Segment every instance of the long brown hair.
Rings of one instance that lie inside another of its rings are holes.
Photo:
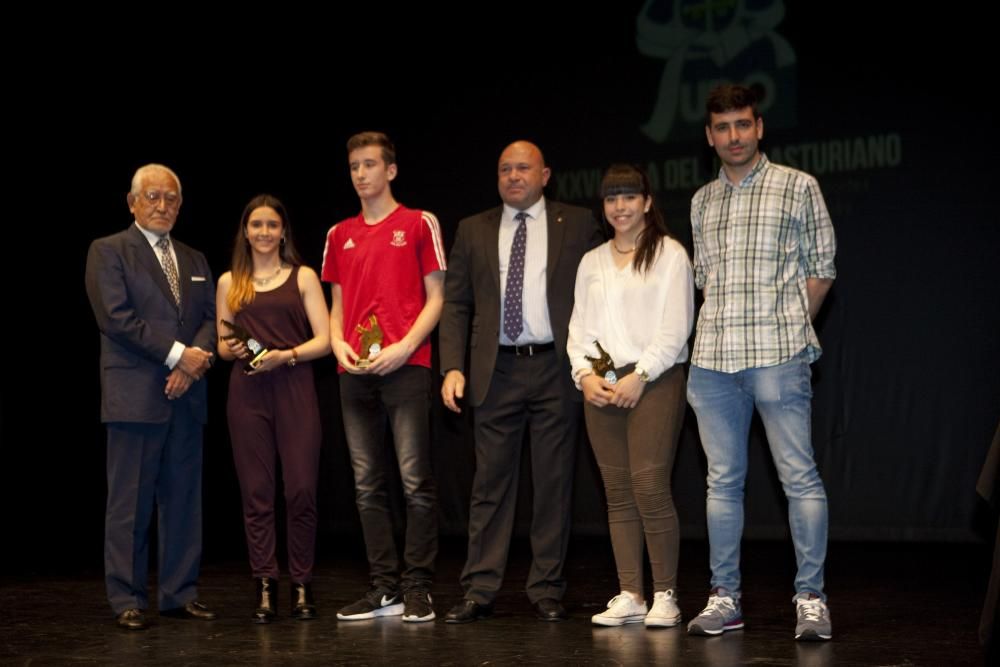
[[[232,282],[226,298],[227,304],[234,315],[254,300],[256,293],[252,279],[254,270],[251,248],[245,232],[251,213],[259,207],[269,207],[276,211],[282,222],[282,240],[280,246],[279,255],[282,262],[295,266],[301,265],[301,259],[294,245],[290,221],[284,205],[279,199],[269,194],[260,194],[251,199],[244,209],[235,238],[231,266]]]
[[[600,189],[603,210],[603,202],[606,197],[622,194],[639,194],[644,198],[649,197],[651,202],[649,209],[644,215],[646,223],[637,240],[633,266],[638,273],[645,273],[655,260],[661,237],[673,237],[662,214],[656,205],[648,176],[640,167],[626,164],[612,164],[604,174]]]

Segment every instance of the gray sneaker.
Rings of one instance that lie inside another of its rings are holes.
[[[707,635],[712,636],[719,635],[726,631],[741,629],[744,626],[739,598],[726,589],[720,587],[712,590],[706,607],[688,625],[688,632],[692,635]]]
[[[799,593],[792,599],[796,602],[797,621],[795,635],[795,640],[806,641],[824,641],[832,638],[832,628],[829,610],[824,601],[818,596],[813,593]]]
[[[337,614],[338,620],[363,620],[386,616],[398,616],[403,613],[404,605],[398,593],[373,587],[359,600],[341,609]]]

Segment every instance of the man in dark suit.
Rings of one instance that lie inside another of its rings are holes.
[[[105,534],[106,589],[119,626],[133,631],[146,628],[148,549],[148,532],[155,503],[158,511],[158,604],[161,614],[210,620],[216,615],[197,599],[196,585],[201,555],[202,428],[207,416],[206,389],[202,377],[211,364],[215,335],[215,291],[207,261],[201,253],[170,238],[182,200],[180,181],[171,169],[154,163],[138,169],[126,200],[136,222],[125,231],[92,242],[87,259],[86,290],[100,330],[101,349],[102,421],[106,423],[108,494]]]
[[[441,393],[446,407],[458,413],[468,385],[468,402],[474,409],[477,464],[470,508],[468,558],[460,579],[466,595],[446,616],[447,623],[465,623],[490,615],[504,574],[515,515],[521,448],[526,428],[530,434],[534,500],[530,537],[534,557],[527,581],[527,594],[542,620],[557,621],[567,617],[561,601],[565,591],[563,568],[571,521],[571,498],[581,407],[579,395],[572,384],[566,348],[577,267],[583,254],[603,241],[602,229],[588,210],[544,200],[543,190],[551,174],[537,145],[518,140],[503,151],[498,164],[498,187],[503,205],[461,221],[448,263],[444,307],[439,330],[441,367],[445,374]],[[465,360],[468,347],[471,361],[467,383]]]

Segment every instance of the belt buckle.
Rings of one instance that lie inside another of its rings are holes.
[[[515,345],[515,352],[516,356],[526,356],[530,357],[534,355],[533,344],[525,344],[527,345],[519,346]],[[526,352],[522,354],[522,350],[526,350]]]

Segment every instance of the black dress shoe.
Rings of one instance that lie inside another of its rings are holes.
[[[535,606],[538,618],[545,621],[553,622],[566,620],[568,616],[565,609],[557,599],[546,598],[538,601]]]
[[[132,608],[124,611],[117,616],[116,621],[117,625],[122,628],[128,630],[142,630],[147,629],[149,625],[142,610],[136,608]]]
[[[316,619],[317,615],[315,604],[312,594],[310,584],[306,583],[297,583],[293,582],[291,588],[291,596],[292,604],[291,617],[301,621]]]
[[[474,601],[466,599],[449,610],[445,617],[445,622],[452,624],[461,624],[473,622],[481,618],[486,618],[492,615],[493,611],[493,605],[481,605]]]
[[[203,620],[216,620],[217,614],[209,609],[204,603],[195,600],[190,602],[179,608],[161,611],[159,615],[176,618]]]
[[[255,580],[256,582],[256,608],[252,615],[252,620],[258,624],[267,624],[276,618],[277,613],[276,609],[277,603],[277,589],[278,583],[276,579],[270,578],[259,578]]]

